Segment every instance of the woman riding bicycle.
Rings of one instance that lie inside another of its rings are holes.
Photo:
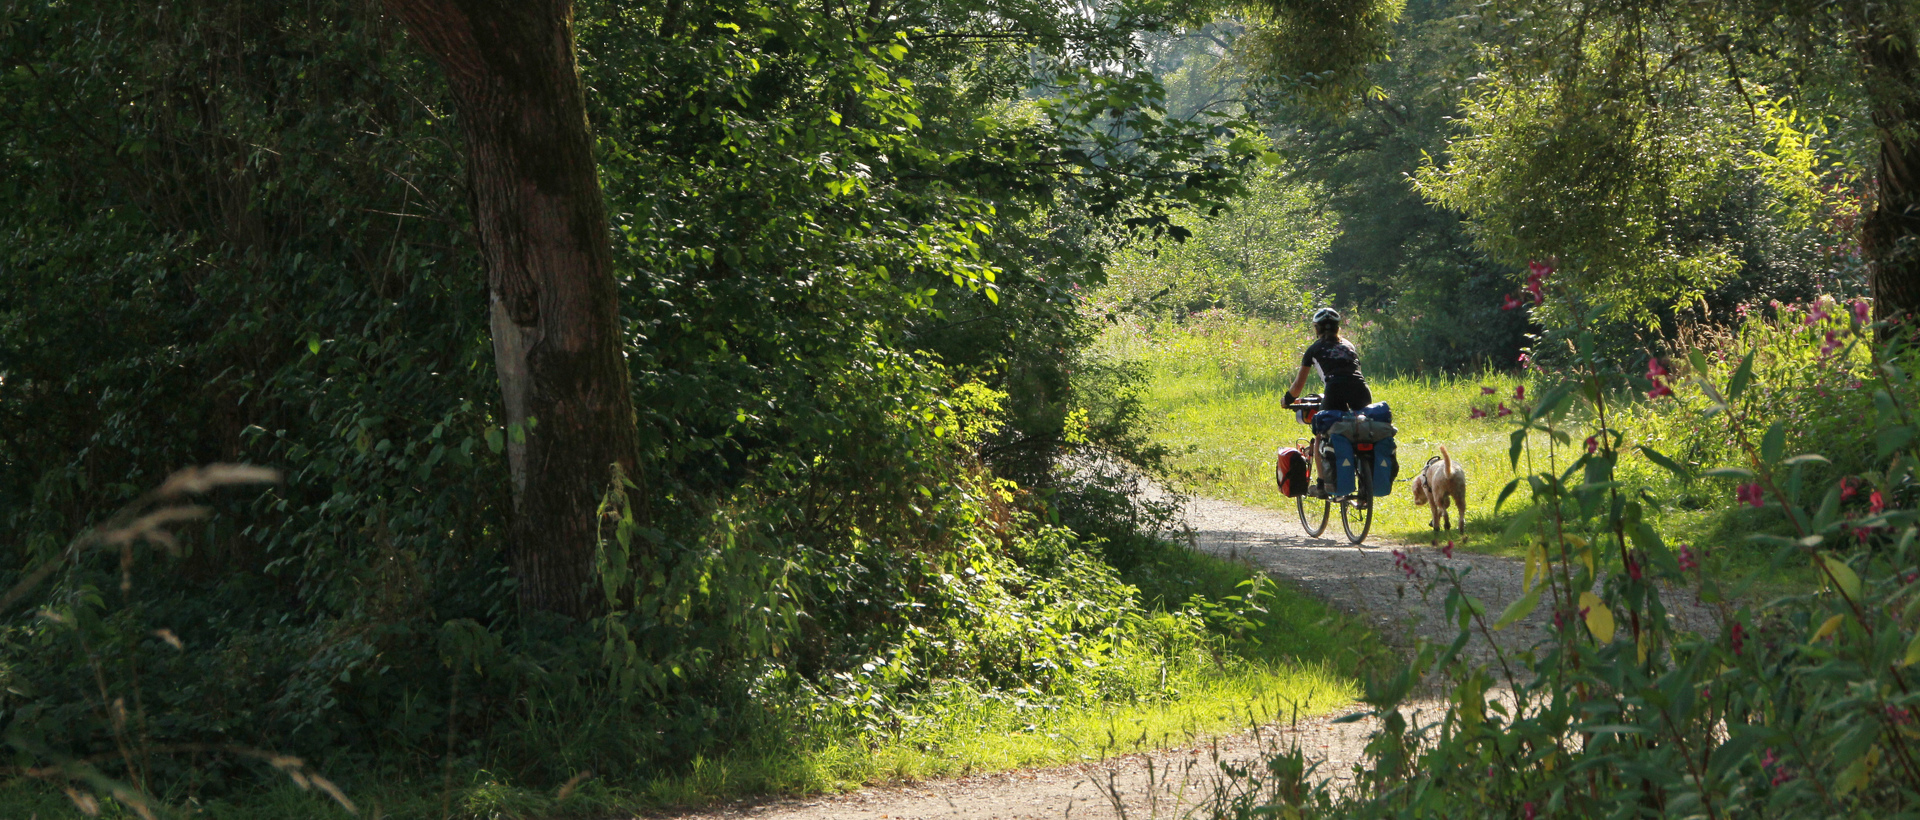
[[[1298,375],[1285,395],[1285,404],[1290,407],[1304,389],[1310,367],[1318,371],[1324,383],[1321,410],[1360,410],[1372,403],[1370,391],[1359,366],[1357,348],[1339,335],[1341,315],[1331,307],[1322,307],[1311,316],[1318,339],[1305,350]]]

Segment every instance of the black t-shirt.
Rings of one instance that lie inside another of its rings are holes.
[[[1347,384],[1364,384],[1365,380],[1360,370],[1357,351],[1351,344],[1343,340],[1331,340],[1323,338],[1316,341],[1307,348],[1303,356],[1302,366],[1314,366],[1328,387]]]

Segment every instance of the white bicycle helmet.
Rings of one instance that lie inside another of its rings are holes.
[[[1342,317],[1338,311],[1330,307],[1323,307],[1313,312],[1311,321],[1315,326],[1327,323],[1339,323]]]

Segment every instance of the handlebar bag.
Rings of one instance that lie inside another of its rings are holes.
[[[1282,448],[1277,451],[1275,474],[1279,491],[1285,497],[1296,497],[1303,495],[1310,481],[1311,471],[1310,460],[1296,448]]]

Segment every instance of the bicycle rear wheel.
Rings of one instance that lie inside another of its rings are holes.
[[[1351,544],[1360,545],[1369,532],[1373,515],[1373,509],[1371,465],[1362,460],[1356,467],[1356,478],[1358,485],[1353,496],[1341,503],[1341,519],[1343,528]]]
[[[1331,501],[1325,497],[1315,498],[1304,494],[1296,497],[1297,505],[1303,530],[1310,537],[1317,537],[1326,529],[1330,516]],[[1310,515],[1311,504],[1318,504],[1318,518],[1317,524]]]

